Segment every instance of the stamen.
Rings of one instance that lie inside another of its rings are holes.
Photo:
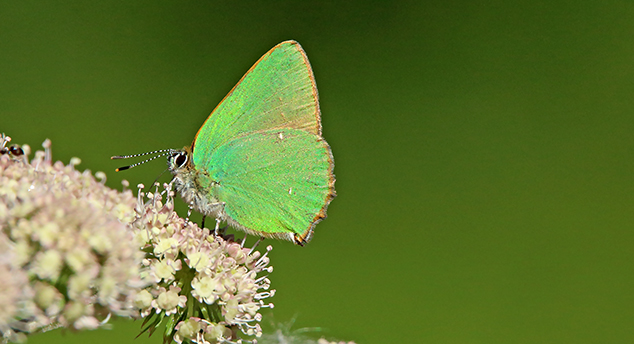
[[[139,211],[141,211],[142,207],[143,203],[144,205],[143,199],[144,195],[141,190],[144,189],[144,184],[140,183],[136,186],[139,190],[137,198],[137,202],[139,206]]]
[[[262,284],[256,284],[258,290],[259,289],[268,290],[270,287],[270,281],[268,279]]]
[[[47,138],[43,143],[42,146],[45,150],[45,161],[50,162],[48,163],[52,162],[52,155],[51,148],[52,144],[51,140]]]
[[[107,177],[105,173],[101,171],[97,171],[95,174],[95,177],[100,180],[99,181],[100,183],[105,185],[105,184]]]
[[[262,332],[260,325],[257,322],[254,326],[248,323],[253,321],[258,322],[261,320],[261,315],[258,313],[254,319],[247,320],[245,319],[236,318],[237,324],[241,331],[245,334],[258,337],[261,336]],[[257,316],[260,315],[259,317]]]
[[[267,291],[255,294],[254,297],[255,300],[261,300],[266,298],[273,297],[275,294],[275,290],[270,290],[272,291]]]
[[[260,299],[260,308],[268,308],[272,309],[274,308],[274,304],[273,303],[265,304]]]
[[[110,320],[112,314],[110,313],[108,313],[108,314],[104,320],[99,324],[104,325]]]
[[[6,146],[6,144],[10,142],[12,137],[6,136],[3,132],[0,137],[1,145],[0,144],[0,149],[4,149]]]
[[[264,238],[265,237],[260,237],[253,246],[249,252],[248,255],[252,255],[250,254],[255,250],[258,245]],[[267,253],[262,257],[266,256]],[[269,247],[271,247],[270,244]],[[246,241],[246,236],[245,239]],[[267,249],[268,251],[268,246]]]
[[[258,284],[262,281],[266,279],[267,279],[268,275],[264,275],[266,276],[263,276],[255,280],[254,283]],[[269,282],[270,284],[270,281]]]
[[[270,260],[267,256],[270,251],[272,250],[272,246],[270,245],[266,247],[267,253],[266,251],[255,264],[254,267],[255,270],[264,270],[264,269],[268,264]]]
[[[153,195],[153,202],[154,208],[158,208],[157,205],[157,200],[160,200],[161,198],[161,193],[159,192],[159,188],[160,184],[157,182],[154,183],[155,189],[155,191]]]

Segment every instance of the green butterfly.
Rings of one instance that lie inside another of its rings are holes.
[[[199,130],[191,146],[178,150],[167,150],[168,168],[173,175],[175,188],[191,207],[206,216],[211,216],[249,234],[263,237],[289,240],[301,246],[311,240],[314,228],[326,215],[326,209],[335,195],[334,162],[330,147],[321,134],[320,112],[317,90],[313,73],[305,52],[296,41],[286,41],[277,45],[259,59],[212,112]]]

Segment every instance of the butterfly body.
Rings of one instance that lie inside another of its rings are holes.
[[[189,147],[185,147],[181,150],[173,150],[168,157],[168,168],[174,176],[173,183],[176,190],[187,204],[197,211],[206,216],[210,216],[224,221],[228,220],[224,211],[224,204],[218,200],[213,188],[216,186],[217,182],[213,181],[207,172],[195,169],[191,162],[191,151]]]
[[[301,245],[311,240],[315,225],[326,216],[326,208],[335,195],[333,170],[334,164],[330,147],[321,135],[320,113],[316,86],[310,65],[304,52],[297,42],[287,41],[279,44],[262,57],[245,75],[211,114],[200,129],[192,145],[181,150],[172,150],[168,156],[168,167],[174,178],[174,184],[183,199],[194,209],[205,215],[214,217],[250,234],[266,237],[289,240]]]

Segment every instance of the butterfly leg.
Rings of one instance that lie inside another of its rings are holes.
[[[216,219],[216,224],[214,230],[214,236],[218,236],[228,241],[233,241],[233,235],[226,235],[226,229],[228,228],[228,224],[222,227],[220,227],[221,219],[217,218]]]
[[[214,233],[217,237],[219,234],[219,228],[221,220],[218,218],[216,218],[216,223],[214,231]]]
[[[193,208],[194,203],[193,200],[189,203],[187,215],[186,220],[185,218],[186,223],[189,222],[189,219],[191,215]]]
[[[201,224],[200,228],[203,229],[201,228],[205,228],[204,225],[206,217],[206,215],[203,215],[202,218]]]

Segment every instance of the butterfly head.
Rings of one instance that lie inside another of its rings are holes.
[[[196,169],[192,161],[192,154],[191,148],[187,147],[179,150],[171,150],[167,155],[168,170],[174,175],[173,182],[176,190],[187,203],[194,209],[202,214],[217,217],[224,217],[218,212],[222,209],[219,206],[218,200],[209,194],[209,189],[204,185],[210,185],[210,181],[207,175]]]
[[[193,164],[191,150],[188,146],[179,150],[174,149],[169,151],[167,155],[167,161],[168,169],[174,177],[174,181],[177,191],[182,192],[185,190],[190,190],[194,191],[197,187],[197,174]]]
[[[167,155],[168,168],[170,172],[174,175],[185,172],[192,169],[191,158],[191,152],[189,148],[185,147],[185,148],[178,150],[171,150]]]

